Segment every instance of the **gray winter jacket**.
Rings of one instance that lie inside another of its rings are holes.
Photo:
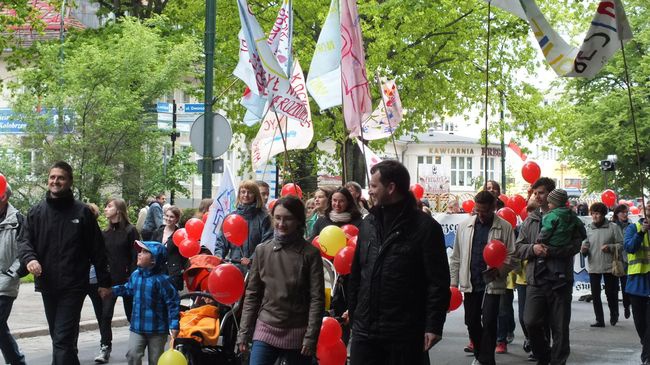
[[[20,265],[17,248],[17,237],[20,229],[20,225],[17,217],[18,211],[10,204],[8,203],[6,217],[0,224],[0,296],[17,297],[19,289],[20,279],[18,272]]]
[[[617,224],[605,221],[601,227],[597,227],[591,222],[587,227],[587,237],[581,245],[588,249],[588,273],[593,274],[610,273],[614,256],[614,250],[617,250],[619,254],[619,259],[622,263],[623,241],[623,235],[621,230]],[[609,248],[609,252],[603,252],[601,248],[606,244]]]

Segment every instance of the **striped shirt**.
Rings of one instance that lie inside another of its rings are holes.
[[[278,328],[265,323],[257,319],[252,341],[260,341],[280,349],[292,350],[301,349],[303,341],[307,328],[308,327],[292,328]]]

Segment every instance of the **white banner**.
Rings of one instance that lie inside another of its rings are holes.
[[[296,92],[300,100],[304,100],[308,115],[308,121],[303,121],[284,117],[280,117],[280,122],[273,111],[268,112],[264,120],[261,124],[258,133],[252,143],[251,155],[253,167],[259,167],[265,164],[272,157],[284,151],[284,143],[280,132],[280,128],[286,139],[286,144],[287,150],[304,149],[309,146],[313,138],[313,128],[304,77],[301,67],[297,59],[294,64],[294,72],[292,78],[292,87]]]
[[[201,238],[201,244],[206,247],[212,252],[214,252],[215,243],[223,221],[228,214],[234,210],[235,206],[237,193],[228,164],[225,164],[223,173],[218,192],[209,210],[208,217],[203,230]]]
[[[382,86],[382,100],[373,113],[363,122],[363,138],[366,140],[376,140],[390,137],[402,119],[402,106],[398,91],[394,80],[385,82]]]

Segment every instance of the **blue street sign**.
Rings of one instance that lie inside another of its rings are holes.
[[[0,108],[0,134],[24,134],[27,123],[22,121],[16,120],[11,120],[11,116],[14,114],[10,108]]]
[[[204,113],[205,111],[205,104],[201,103],[188,103],[184,104],[178,104],[177,111],[180,113]]]

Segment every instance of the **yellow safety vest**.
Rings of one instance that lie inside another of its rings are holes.
[[[647,232],[644,236],[643,241],[641,247],[634,253],[628,253],[628,275],[639,274],[645,274],[650,272],[650,240]],[[641,232],[642,225],[640,223],[636,223],[637,232]]]

